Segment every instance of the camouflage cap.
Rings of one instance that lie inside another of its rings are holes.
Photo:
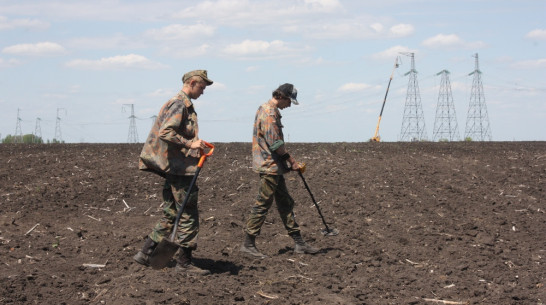
[[[299,102],[297,100],[297,91],[295,87],[291,84],[287,83],[284,84],[279,86],[276,90],[277,91],[279,91],[291,100],[292,103],[296,105],[299,105]]]
[[[183,83],[185,83],[187,79],[188,79],[194,76],[198,76],[202,78],[207,84],[208,85],[212,85],[213,83],[213,81],[208,78],[207,75],[207,71],[205,70],[195,70],[193,71],[187,72],[187,73],[183,75],[182,80]]]

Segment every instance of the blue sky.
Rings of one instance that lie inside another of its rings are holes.
[[[464,135],[471,92],[474,54],[478,54],[491,133],[494,141],[546,141],[546,0],[490,1],[395,0],[377,1],[310,0],[128,1],[0,1],[0,133],[2,138],[16,131],[18,109],[22,134],[34,133],[38,121],[43,140],[55,138],[56,117],[59,112],[62,140],[71,143],[87,142],[118,143],[128,142],[130,105],[134,105],[139,142],[143,142],[160,107],[181,88],[181,77],[186,71],[205,68],[214,82],[195,103],[199,117],[200,138],[212,142],[250,142],[254,115],[258,106],[267,101],[276,87],[285,82],[293,83],[298,90],[299,105],[282,111],[285,137],[288,142],[363,142],[373,136],[395,59],[400,56],[401,65],[395,70],[379,131],[383,142],[400,140],[408,78],[404,74],[411,69],[410,58],[400,53],[414,53],[427,136],[432,139],[441,78],[435,74],[448,69],[460,138]]]

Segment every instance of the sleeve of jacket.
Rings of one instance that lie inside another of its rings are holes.
[[[187,112],[184,105],[181,103],[172,103],[166,110],[166,118],[163,123],[160,127],[159,132],[159,138],[166,142],[172,143],[179,146],[189,148],[191,145],[192,141],[184,137],[180,132],[182,124],[186,120]]]

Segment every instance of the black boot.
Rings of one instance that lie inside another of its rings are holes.
[[[315,254],[319,252],[320,250],[309,245],[304,241],[300,233],[301,232],[291,233],[290,235],[293,239],[295,241],[295,245],[294,252],[300,254]]]
[[[178,257],[176,258],[177,264],[175,268],[176,271],[185,273],[189,275],[198,275],[205,276],[211,273],[209,270],[199,268],[192,263],[192,248],[180,248]]]
[[[155,242],[149,237],[148,236],[141,251],[140,251],[132,258],[138,263],[147,266],[149,266],[149,256],[152,254],[158,243]]]
[[[267,256],[259,252],[255,245],[255,240],[256,236],[249,235],[248,233],[245,233],[245,239],[242,245],[241,246],[240,251],[245,253],[251,256],[262,259],[267,257]]]

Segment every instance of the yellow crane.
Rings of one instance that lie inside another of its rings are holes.
[[[395,69],[399,66],[398,61],[398,57],[396,57],[394,66],[389,80],[386,92],[382,106],[378,120],[374,135],[370,140],[370,141],[375,142],[380,142],[379,129],[380,124],[382,116],[387,97],[391,82],[392,81]]]

